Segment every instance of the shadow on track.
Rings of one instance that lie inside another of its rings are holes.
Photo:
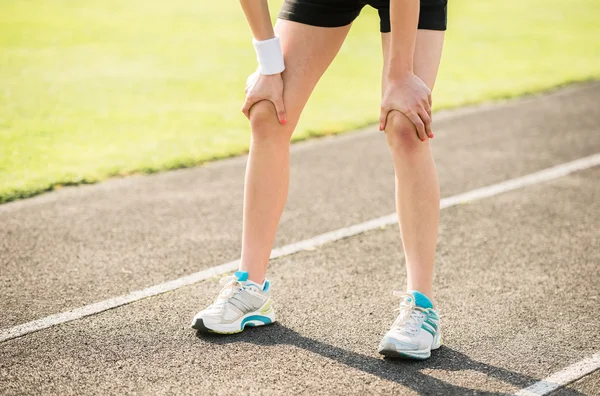
[[[486,395],[507,395],[501,392],[486,392],[476,389],[467,388],[449,383],[422,372],[422,370],[467,371],[475,371],[483,373],[488,376],[513,385],[519,388],[524,388],[540,380],[519,373],[472,360],[467,356],[446,346],[442,346],[439,350],[432,352],[432,357],[425,361],[407,360],[395,360],[372,357],[337,347],[302,335],[278,323],[266,327],[258,329],[249,328],[241,333],[227,336],[198,333],[196,336],[204,341],[220,345],[224,345],[245,342],[263,346],[286,345],[291,345],[322,356],[350,367],[378,377],[385,380],[392,381],[405,386],[421,394],[452,395],[465,395],[469,394]],[[575,390],[563,389],[561,395],[583,395]]]

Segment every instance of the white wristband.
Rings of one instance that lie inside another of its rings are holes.
[[[252,40],[255,48],[259,65],[258,73],[265,75],[272,75],[280,73],[285,70],[283,55],[281,49],[279,38],[277,36],[273,38],[261,41]]]

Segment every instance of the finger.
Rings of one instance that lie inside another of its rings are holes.
[[[417,133],[418,136],[420,140],[424,141],[428,138],[427,137],[424,124],[423,122],[417,113],[411,113],[407,114],[408,118],[412,121],[415,126]]]
[[[427,103],[424,107],[429,117],[432,118],[432,109],[430,105],[428,104]]]
[[[423,109],[418,113],[424,125],[426,133],[429,138],[433,138],[433,135],[431,127],[432,120],[431,115],[425,110],[427,109]]]
[[[256,100],[255,99],[251,97],[247,97],[243,105],[241,110],[244,115],[246,116],[246,118],[250,119],[249,113],[250,109],[256,102]]]
[[[389,110],[381,108],[380,112],[379,123],[379,129],[380,131],[384,131],[386,127],[387,123],[387,117],[389,113]]]
[[[272,101],[275,106],[279,122],[283,125],[286,125],[287,121],[285,108],[283,100],[281,98],[276,100]]]
[[[426,128],[427,134],[430,138],[434,136],[431,135],[433,135],[431,130],[432,118],[432,113],[431,106],[430,108],[427,104],[424,109],[425,112],[428,117],[428,122],[425,122],[425,120],[423,120]]]
[[[426,133],[429,138],[434,138],[433,132],[432,130],[431,123],[427,124],[425,124]]]

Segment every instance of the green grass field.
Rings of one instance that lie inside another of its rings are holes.
[[[245,78],[256,68],[250,33],[237,2],[116,0],[3,0],[0,13],[0,203],[26,197],[63,185],[95,182],[112,176],[185,167],[245,152],[249,142],[249,125],[240,112]],[[506,0],[501,2],[450,0],[449,32],[434,97],[435,109],[439,109],[536,92],[566,83],[600,78],[600,2],[596,0]],[[377,12],[366,8],[354,27],[342,51],[318,87],[305,112],[295,138],[337,133],[378,121],[381,59]],[[270,2],[274,15],[280,2]]]

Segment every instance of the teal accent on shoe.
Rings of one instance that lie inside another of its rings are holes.
[[[270,282],[267,280],[265,280],[264,284],[263,291],[265,291],[265,292],[269,290],[270,286]]]
[[[239,282],[244,282],[248,280],[248,272],[246,271],[236,271],[234,274]]]
[[[437,331],[437,324],[432,321],[433,320],[428,319],[423,323],[426,323],[432,327],[433,329]]]
[[[413,296],[415,300],[415,305],[418,307],[426,309],[431,308],[433,308],[433,305],[431,301],[427,296],[422,293],[418,291],[409,291]]]
[[[425,360],[430,356],[430,352],[429,354],[414,354],[403,352],[397,352],[397,354],[403,357],[411,359],[420,360]]]
[[[248,317],[243,320],[240,326],[241,330],[245,327],[246,323],[250,321],[260,321],[264,323],[264,324],[268,324],[271,323],[271,319],[265,316],[258,315],[254,315]],[[255,325],[251,323],[247,325],[249,326],[253,326]]]
[[[423,323],[421,327],[428,332],[433,336],[435,336],[435,330],[430,327],[427,323]]]

